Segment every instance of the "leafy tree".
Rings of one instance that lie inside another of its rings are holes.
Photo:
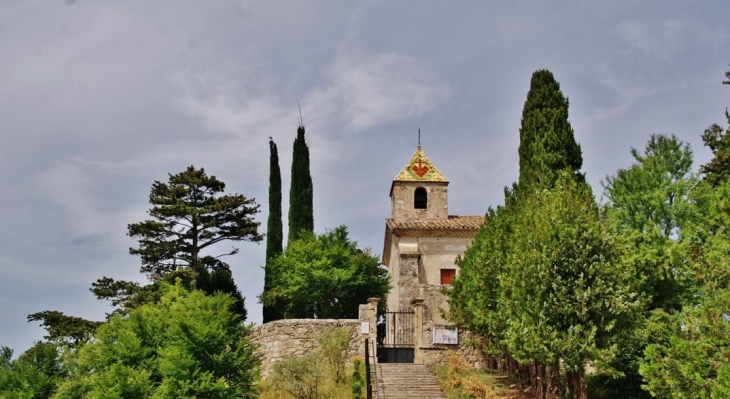
[[[203,257],[200,262],[206,265],[197,272],[187,269],[180,269],[166,275],[161,279],[147,285],[141,285],[135,282],[119,281],[106,277],[100,279],[93,283],[90,289],[98,299],[109,300],[116,308],[113,313],[126,314],[131,310],[145,304],[157,302],[161,296],[161,283],[174,284],[178,279],[187,290],[198,289],[210,295],[220,292],[229,294],[234,300],[231,310],[240,315],[244,321],[247,317],[247,311],[245,307],[245,300],[234,281],[229,266],[225,263],[211,257]]]
[[[274,275],[275,272],[269,264],[269,260],[279,255],[283,252],[282,214],[281,205],[282,200],[281,185],[281,175],[279,165],[277,147],[271,136],[269,141],[270,151],[269,204],[269,213],[267,226],[266,251],[266,264],[264,268],[265,273],[264,282],[264,292],[269,291],[272,287],[273,283],[276,279]],[[263,308],[263,321],[264,323],[281,318],[274,308],[264,305]]]
[[[219,259],[223,256],[237,254],[238,248],[217,256],[202,255],[201,252],[218,243],[225,241],[245,241],[260,242],[263,238],[257,231],[259,223],[252,220],[259,207],[254,200],[239,194],[222,195],[226,185],[214,176],[207,176],[204,170],[190,166],[183,172],[169,176],[168,183],[154,181],[150,195],[150,203],[154,206],[147,212],[154,219],[128,225],[128,235],[139,240],[139,248],[130,248],[130,253],[141,256],[143,265],[140,272],[146,273],[154,283],[144,286],[128,281],[117,281],[106,276],[92,283],[91,291],[100,299],[110,300],[113,306],[119,306],[116,313],[124,313],[130,309],[159,300],[160,294],[159,281],[164,280],[171,284],[180,277],[187,289],[200,289],[209,294],[219,291],[230,294],[236,299],[232,309],[246,319],[244,300],[233,279],[228,265]]]
[[[692,203],[698,216],[682,226],[677,247],[686,258],[684,273],[689,294],[683,296],[682,308],[677,310],[655,309],[647,323],[647,334],[656,337],[646,348],[639,370],[646,383],[645,387],[655,396],[679,398],[705,398],[726,397],[730,391],[730,370],[727,360],[730,355],[728,312],[730,308],[730,208],[726,207],[730,199],[730,182],[726,181],[714,188],[705,183],[699,184],[692,192]]]
[[[726,107],[725,115],[729,125],[728,129],[724,133],[721,126],[714,124],[707,129],[702,136],[704,144],[711,149],[714,157],[709,163],[701,167],[701,171],[705,176],[705,180],[714,187],[718,186],[722,181],[727,181],[730,176],[730,115]],[[728,80],[722,82],[724,84],[730,84],[730,70],[724,74]]]
[[[128,225],[128,235],[138,240],[139,248],[130,248],[130,254],[140,255],[143,264],[141,271],[153,279],[158,278],[181,267],[188,267],[196,272],[203,267],[201,260],[201,252],[215,244],[225,241],[245,241],[260,242],[263,238],[257,231],[259,223],[254,221],[253,217],[258,211],[259,207],[254,200],[239,194],[222,195],[226,185],[214,176],[208,176],[203,169],[196,169],[192,165],[184,171],[174,175],[170,174],[167,184],[156,180],[153,184],[149,198],[153,207],[147,212],[153,219]],[[236,254],[239,249],[234,249],[217,257]]]
[[[547,70],[538,70],[532,74],[530,86],[523,109],[520,131],[520,143],[518,151],[520,172],[519,179],[520,185],[531,185],[535,183],[542,183],[551,185],[557,177],[560,171],[567,169],[578,176],[579,171],[582,165],[582,157],[580,145],[575,141],[572,127],[568,119],[569,100],[563,96],[558,83],[551,72]]]
[[[227,294],[206,295],[201,291],[188,291],[179,283],[174,286],[163,283],[161,300],[155,304],[146,304],[132,310],[125,316],[116,315],[98,330],[94,341],[88,343],[79,350],[77,369],[59,388],[55,398],[85,397],[94,398],[172,398],[190,397],[231,398],[250,397],[258,360],[250,339],[250,328],[243,325],[240,317],[230,309],[234,300]]]
[[[703,139],[715,156],[709,164],[703,166],[701,170],[705,175],[703,181],[691,187],[686,214],[690,216],[682,218],[675,236],[674,249],[681,261],[672,268],[673,275],[686,291],[678,305],[669,309],[665,307],[654,309],[646,323],[646,335],[655,338],[646,346],[639,370],[646,383],[644,387],[654,396],[673,398],[717,398],[730,396],[730,367],[727,362],[730,355],[730,326],[728,315],[730,307],[730,205],[730,182],[728,178],[728,135],[716,124],[705,132]],[[730,71],[725,76],[730,79]]]
[[[504,306],[506,323],[505,340],[511,354],[522,364],[534,363],[538,376],[536,390],[547,397],[557,390],[558,376],[561,371],[565,373],[566,385],[573,398],[585,398],[587,394],[584,379],[585,366],[589,360],[599,360],[613,355],[611,349],[620,333],[629,327],[638,302],[632,293],[630,269],[621,263],[619,247],[600,219],[597,206],[587,185],[575,181],[574,175],[568,170],[556,181],[554,189],[535,192],[516,217],[505,276],[500,281],[502,288],[498,299]]]
[[[40,321],[42,326],[46,329],[48,333],[44,338],[51,341],[61,342],[69,344],[73,346],[84,343],[92,337],[95,331],[103,322],[91,321],[78,317],[66,315],[58,311],[41,311],[27,316],[28,322],[36,321]]]
[[[262,294],[259,298],[264,305],[275,307],[280,311],[284,318],[353,318],[357,316],[358,306],[371,297],[379,297],[384,298],[389,288],[387,270],[381,267],[378,257],[370,255],[369,251],[358,250],[356,242],[350,241],[346,226],[341,226],[320,236],[304,232],[299,239],[291,241],[282,255],[271,260],[271,264],[278,270],[278,279],[275,288]]]
[[[700,171],[705,175],[703,179],[713,186],[718,186],[721,182],[726,181],[730,178],[730,127],[724,131],[722,127],[714,123],[713,125],[706,129],[702,137],[705,146],[710,148],[714,157],[709,163],[701,166]],[[726,109],[726,119],[730,125],[730,113]]]
[[[730,307],[730,290],[723,290],[704,297],[701,305],[686,306],[680,313],[670,314],[660,310],[652,317],[655,332],[661,332],[663,338],[660,342],[651,344],[646,348],[645,358],[640,367],[640,372],[647,382],[645,386],[654,397],[675,398],[722,398],[730,396],[730,364],[727,360],[730,356],[730,346],[727,341],[730,336],[730,324],[727,319],[727,312]]]
[[[457,258],[456,263],[459,267],[459,276],[452,282],[452,290],[448,291],[449,299],[449,316],[451,320],[486,339],[487,347],[481,349],[489,355],[502,358],[501,364],[506,366],[507,371],[514,372],[504,340],[505,320],[501,304],[498,299],[501,291],[501,279],[504,275],[507,263],[508,247],[511,228],[510,208],[501,206],[496,209],[489,208],[486,214],[484,223],[474,240],[463,255]]]
[[[683,257],[675,250],[680,227],[689,221],[693,214],[690,193],[697,183],[697,177],[691,173],[693,158],[690,146],[681,142],[675,136],[651,135],[643,154],[632,148],[631,152],[636,162],[630,168],[618,170],[615,176],[608,176],[604,184],[605,210],[613,231],[625,239],[627,261],[633,264],[637,278],[640,282],[639,290],[649,301],[648,310],[659,308],[671,309],[679,307],[681,288],[677,279]]]
[[[2,358],[3,364],[0,368],[0,397],[8,399],[44,399],[50,397],[54,392],[57,385],[63,378],[63,369],[56,346],[52,344],[43,342],[39,342],[11,362],[12,349],[2,347]]]
[[[310,173],[310,165],[309,150],[306,141],[304,126],[300,125],[297,131],[297,136],[293,145],[293,154],[291,172],[291,182],[289,208],[289,221],[288,242],[295,240],[302,231],[309,232],[314,232],[313,205],[313,188],[312,179]]]
[[[593,388],[614,397],[649,397],[649,393],[642,389],[643,378],[638,371],[646,345],[658,339],[648,328],[648,319],[653,309],[664,309],[671,312],[681,308],[682,298],[689,294],[683,277],[686,272],[686,257],[678,244],[682,234],[681,229],[697,217],[695,202],[692,193],[698,182],[697,177],[691,172],[693,157],[690,146],[678,140],[675,136],[651,135],[643,151],[632,148],[631,153],[635,161],[630,167],[619,169],[615,175],[606,177],[603,183],[605,204],[603,210],[611,231],[618,238],[623,250],[623,262],[633,270],[634,289],[642,300],[642,316],[637,319],[633,332],[617,343],[618,355],[606,363],[599,365],[600,375],[593,377]]]
[[[0,370],[10,369],[11,360],[14,352],[11,348],[4,346],[0,346]]]
[[[500,364],[508,370],[524,373],[530,381],[535,398],[556,397],[564,392],[580,399],[587,395],[583,373],[586,362],[612,358],[614,344],[626,334],[638,302],[631,294],[631,276],[621,257],[621,247],[602,221],[590,190],[579,170],[582,164],[581,148],[575,141],[568,117],[568,104],[552,74],[544,69],[534,73],[523,111],[520,133],[520,177],[518,182],[505,189],[505,205],[488,211],[483,225],[472,244],[457,262],[461,269],[450,294],[450,319],[458,324],[478,333],[487,339],[487,353],[501,357]]]

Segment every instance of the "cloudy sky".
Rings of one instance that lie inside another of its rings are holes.
[[[424,151],[450,181],[450,214],[481,214],[502,201],[502,188],[518,178],[518,127],[531,73],[544,67],[553,72],[570,102],[570,119],[583,150],[585,174],[599,196],[601,178],[631,164],[630,147],[642,148],[650,133],[674,134],[694,147],[697,166],[711,157],[699,136],[711,123],[724,123],[724,108],[730,105],[730,87],[720,84],[730,61],[730,4],[725,0],[695,2],[666,0],[568,1],[280,1],[197,1],[7,0],[0,3],[0,222],[0,343],[22,352],[45,333],[37,323],[26,323],[26,314],[49,309],[98,320],[111,309],[88,291],[91,282],[103,276],[143,282],[139,259],[127,254],[134,241],[126,236],[126,224],[144,220],[150,185],[193,164],[227,183],[227,191],[256,198],[262,206],[258,219],[266,229],[269,135],[279,144],[285,200],[288,196],[291,149],[301,109],[311,149],[316,231],[346,224],[355,240],[381,254],[390,182],[414,152],[420,127]],[[261,308],[256,299],[263,286],[264,245],[240,243],[241,253],[230,260],[236,281],[246,297],[251,322],[261,323]]]

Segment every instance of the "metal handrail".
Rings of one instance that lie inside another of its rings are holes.
[[[377,362],[377,355],[375,343],[371,341],[371,342],[373,349],[372,351],[373,355],[373,365],[375,378],[376,394],[376,398],[379,399],[381,398],[381,390],[378,384]],[[383,399],[384,397],[384,392],[383,394]]]

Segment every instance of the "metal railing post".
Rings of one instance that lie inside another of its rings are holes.
[[[372,391],[370,371],[370,359],[369,340],[367,337],[365,340],[365,362],[366,384],[366,399],[372,399]]]
[[[374,359],[373,364],[375,380],[376,388],[376,398],[380,399],[381,395],[381,390],[378,386],[377,360],[376,362],[377,356],[377,351],[375,342],[372,342],[373,347],[373,351],[372,349]]]

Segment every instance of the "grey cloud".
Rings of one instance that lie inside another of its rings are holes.
[[[425,4],[421,2],[345,3],[266,2],[255,4],[227,1],[213,3],[80,1],[37,4],[17,0],[0,4],[0,55],[0,183],[2,187],[0,248],[0,343],[22,351],[44,333],[37,325],[24,322],[27,314],[48,308],[99,320],[109,308],[88,293],[89,283],[102,276],[140,281],[139,260],[126,252],[134,243],[126,234],[126,224],[144,219],[150,185],[194,163],[227,182],[227,190],[256,198],[263,208],[258,220],[265,223],[268,176],[267,138],[272,135],[279,146],[284,187],[288,187],[291,145],[299,116],[295,100],[300,100],[312,152],[316,231],[347,223],[354,239],[380,253],[384,218],[389,214],[388,192],[391,180],[415,149],[418,127],[422,129],[424,150],[450,181],[450,213],[477,214],[502,202],[502,188],[517,179],[517,131],[531,72],[539,68],[551,68],[571,102],[571,121],[584,152],[584,170],[599,195],[601,178],[630,163],[629,146],[642,147],[650,133],[673,133],[694,146],[698,165],[710,159],[698,136],[710,123],[723,121],[724,107],[730,105],[728,88],[719,84],[727,67],[730,36],[723,0],[699,3],[663,2],[661,8],[628,0],[592,4],[575,2],[537,3],[529,1]],[[263,245],[240,243],[241,252],[230,260],[236,281],[247,299],[251,321],[260,322],[262,313],[255,299],[263,287]]]

